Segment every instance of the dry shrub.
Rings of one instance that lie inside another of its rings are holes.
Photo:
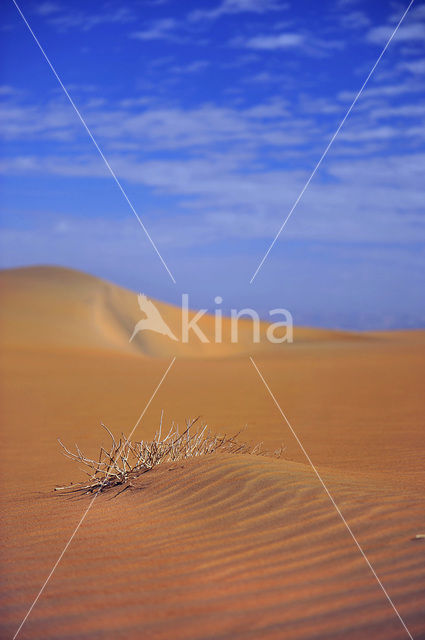
[[[119,485],[131,486],[131,480],[151,470],[163,462],[171,463],[189,458],[208,455],[218,452],[241,454],[282,456],[283,446],[272,453],[262,449],[262,442],[252,447],[250,444],[238,441],[239,432],[232,436],[212,434],[205,424],[195,429],[198,418],[187,422],[185,430],[180,434],[178,426],[172,425],[167,435],[162,436],[162,415],[160,425],[152,441],[131,442],[123,433],[118,441],[106,425],[101,425],[110,436],[111,444],[109,451],[101,446],[98,459],[91,459],[85,456],[75,444],[75,452],[71,451],[59,440],[65,456],[83,466],[83,471],[88,476],[88,480],[66,486],[56,487],[55,491],[89,493],[103,491]]]

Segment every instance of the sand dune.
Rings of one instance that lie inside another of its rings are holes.
[[[55,638],[256,639],[400,639],[409,637],[380,588],[246,356],[251,347],[248,337],[238,352],[212,349],[202,354],[195,348],[182,351],[134,435],[150,438],[163,408],[166,421],[199,415],[219,432],[235,431],[246,424],[245,438],[273,448],[283,442],[287,447],[285,460],[219,454],[179,465],[165,465],[140,478],[135,489],[116,497],[100,495],[22,630],[21,638]],[[3,272],[0,277],[2,341],[1,357],[2,491],[0,496],[2,520],[1,638],[11,638],[88,504],[88,498],[71,500],[59,497],[51,491],[56,484],[81,479],[80,471],[60,455],[56,437],[95,454],[104,438],[98,424],[103,420],[116,432],[130,432],[174,354],[171,342],[140,334],[139,343],[128,345],[128,336],[140,315],[134,294],[84,274],[61,269],[33,268]],[[273,349],[259,344],[255,358],[298,435],[326,483],[415,640],[425,638],[425,543],[411,538],[425,530],[423,502],[424,401],[422,383],[425,359],[424,332],[403,332],[363,335],[303,330],[293,346]],[[177,311],[165,305],[160,310],[171,315]]]
[[[271,345],[265,338],[266,323],[261,324],[261,344],[253,343],[252,323],[248,318],[239,320],[238,344],[230,344],[230,322],[228,318],[223,318],[223,344],[214,343],[214,316],[206,314],[199,324],[210,343],[203,343],[191,332],[189,344],[181,344],[151,331],[140,332],[130,344],[129,340],[136,322],[144,316],[138,306],[136,293],[84,273],[59,267],[41,266],[0,271],[0,296],[2,303],[0,322],[2,343],[13,346],[34,348],[38,346],[98,348],[150,356],[173,357],[225,357],[268,351],[275,354],[277,349],[287,345]],[[296,328],[296,342],[351,340],[365,339],[361,335],[348,332],[334,332],[316,329]],[[177,336],[181,338],[181,311],[175,307],[153,300],[164,319]]]
[[[206,460],[186,462],[182,467],[160,468],[140,479],[136,488],[114,500],[101,496],[38,606],[22,637],[42,638],[171,638],[182,640],[202,638],[362,638],[364,634],[385,640],[404,638],[402,627],[334,510],[312,476],[303,466],[258,458],[217,455]],[[379,505],[367,486],[354,490],[338,478],[332,478],[335,493],[354,530],[362,537],[363,546],[417,639],[421,637],[423,593],[419,589],[425,578],[425,564],[418,562],[424,551],[408,538],[421,524],[422,515],[419,500],[407,503],[389,494],[380,496]],[[4,586],[4,631],[10,633],[60,551],[65,531],[71,530],[86,501],[71,502],[39,496],[45,518],[23,536],[10,540],[6,566],[9,575],[15,573],[17,562],[22,569],[19,589],[16,578]]]

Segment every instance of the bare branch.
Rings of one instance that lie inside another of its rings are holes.
[[[272,453],[262,450],[262,442],[253,447],[246,443],[238,441],[239,432],[232,436],[212,434],[205,423],[192,433],[192,428],[199,419],[187,420],[185,430],[179,434],[179,427],[173,423],[167,435],[162,438],[163,416],[162,411],[159,427],[152,441],[131,442],[123,433],[118,442],[107,426],[101,423],[101,427],[106,430],[111,439],[111,448],[109,452],[101,445],[98,459],[94,460],[85,456],[76,443],[74,452],[70,451],[59,439],[58,441],[63,450],[63,455],[73,461],[83,465],[90,470],[80,469],[89,477],[89,481],[56,487],[56,491],[91,493],[95,491],[102,491],[115,486],[124,485],[124,489],[131,486],[131,480],[164,462],[172,462],[188,458],[209,455],[219,451],[234,454],[269,455],[280,458],[284,450],[283,445]]]

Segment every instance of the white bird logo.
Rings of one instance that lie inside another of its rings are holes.
[[[135,325],[134,330],[129,342],[131,342],[137,333],[144,330],[150,330],[167,336],[173,340],[178,342],[178,339],[169,327],[152,301],[147,298],[144,294],[138,294],[138,304],[143,313],[145,313],[147,317],[142,319]]]

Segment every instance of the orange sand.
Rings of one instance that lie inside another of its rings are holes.
[[[135,433],[143,439],[153,434],[162,408],[166,419],[180,421],[199,414],[216,430],[234,432],[247,425],[244,438],[273,447],[283,442],[287,447],[285,460],[219,454],[172,468],[166,465],[140,478],[137,489],[113,499],[111,493],[99,496],[20,634],[21,638],[215,639],[322,639],[409,638],[265,389],[247,356],[252,353],[293,427],[322,476],[415,640],[425,637],[425,540],[411,540],[418,533],[425,533],[423,496],[424,410],[422,383],[425,360],[425,332],[362,334],[298,329],[295,345],[251,345],[248,323],[239,345],[180,345],[146,332],[129,346],[128,338],[140,314],[134,294],[81,273],[42,267],[0,273],[1,315],[2,524],[1,638],[12,637],[88,504],[89,498],[68,500],[51,493],[56,484],[82,479],[77,467],[60,455],[56,437],[95,454],[104,437],[97,425],[103,420],[116,432],[131,430],[174,355],[179,356]],[[170,325],[178,326],[178,311],[164,304],[160,308]]]

